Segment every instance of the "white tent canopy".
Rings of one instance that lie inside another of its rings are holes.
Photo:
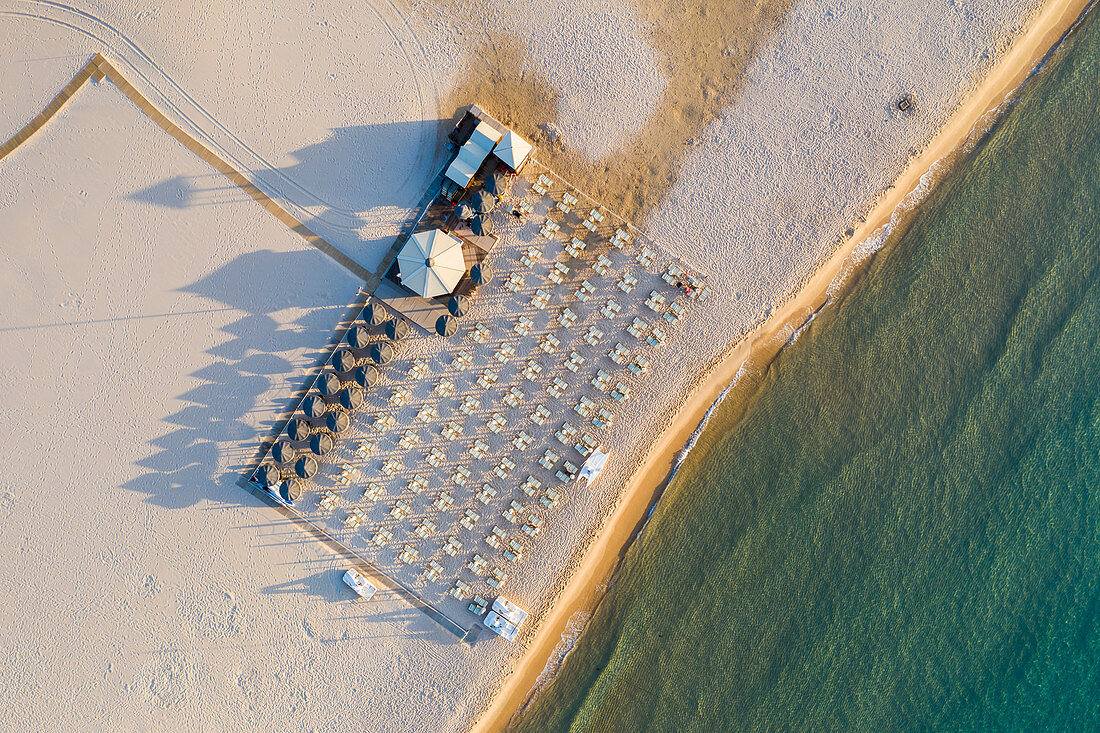
[[[448,168],[445,175],[463,188],[467,187],[485,159],[501,139],[502,135],[486,122],[480,122],[472,132],[468,140],[460,149],[458,155]]]
[[[508,133],[493,151],[494,155],[514,171],[519,171],[533,150],[533,146],[513,131],[509,131]]]
[[[440,230],[436,229],[414,234],[399,252],[397,259],[402,284],[422,297],[430,298],[451,293],[466,271],[461,241]]]

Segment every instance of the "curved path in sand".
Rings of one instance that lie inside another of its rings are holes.
[[[912,203],[914,191],[923,196],[922,179],[942,161],[947,161],[971,139],[973,132],[986,130],[1001,103],[1015,91],[1090,5],[1091,0],[1049,0],[969,98],[957,110],[921,154],[914,158],[853,234],[815,274],[803,290],[754,333],[734,347],[698,384],[673,422],[663,432],[625,490],[622,501],[541,625],[526,651],[473,729],[477,732],[503,730],[517,710],[526,702],[573,615],[591,606],[596,597],[598,584],[608,577],[618,563],[622,549],[632,541],[634,530],[649,508],[654,495],[666,477],[674,459],[684,447],[709,410],[744,365],[763,370],[791,335],[828,301],[835,282],[865,258],[860,246],[889,232],[894,215]]]
[[[109,22],[74,6],[50,0],[16,0],[0,10],[0,14],[64,27],[94,40],[141,95],[175,124],[238,171],[264,171],[266,181],[275,181],[267,195],[278,200],[299,219],[316,219],[335,230],[354,231],[366,223],[361,214],[325,200],[298,183],[225,126],[133,40]],[[388,0],[372,0],[365,4],[396,42],[403,55],[409,89],[414,93],[421,120],[438,118],[440,96],[433,77],[424,71],[429,68],[426,52],[406,17]],[[426,129],[416,147],[418,157],[410,167],[411,171],[421,171],[426,159],[434,155],[437,141]]]

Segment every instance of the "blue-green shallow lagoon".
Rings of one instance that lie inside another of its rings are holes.
[[[914,224],[886,255],[877,258],[838,306],[828,308],[773,364],[750,408],[736,425],[721,409],[688,458],[558,676],[515,724],[523,731],[960,730],[1100,730],[1100,74],[1100,25],[1094,12],[1026,87],[1014,107],[927,201]]]

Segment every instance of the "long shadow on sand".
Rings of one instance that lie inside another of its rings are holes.
[[[313,367],[328,354],[326,347],[349,306],[339,301],[348,295],[335,296],[324,282],[339,267],[312,250],[283,253],[264,250],[247,253],[183,289],[246,314],[210,337],[218,343],[206,351],[213,357],[211,363],[191,375],[201,383],[178,397],[187,404],[165,419],[177,428],[151,443],[157,452],[137,463],[148,472],[123,486],[149,494],[149,501],[171,509],[192,506],[203,499],[230,500],[240,489],[234,484],[249,464],[261,439],[294,404],[296,394],[306,385]],[[258,399],[278,383],[286,384],[272,406],[264,404],[260,420],[248,419],[259,408]],[[286,312],[303,311],[297,318],[285,318]]]
[[[265,192],[281,194],[312,214],[294,212],[308,226],[322,232],[338,232],[343,245],[361,252],[371,245],[371,229],[386,209],[411,207],[419,200],[424,188],[442,160],[445,132],[451,120],[420,120],[333,128],[324,139],[291,152],[288,157],[295,162],[278,168],[261,168],[247,172],[250,179]],[[212,172],[206,176],[174,176],[130,195],[131,199],[158,206],[180,209],[249,200],[247,194],[219,174]]]

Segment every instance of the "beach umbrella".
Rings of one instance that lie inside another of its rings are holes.
[[[384,364],[393,359],[393,345],[389,342],[379,342],[372,345],[369,352],[370,359],[377,364]]]
[[[350,426],[350,417],[346,411],[340,410],[328,414],[326,418],[326,426],[333,434],[340,434],[346,431]]]
[[[314,419],[322,417],[328,407],[323,398],[317,394],[310,394],[302,401],[302,410],[309,418]]]
[[[480,263],[470,268],[470,275],[475,285],[479,286],[486,284],[491,281],[493,274],[490,266],[486,263]]]
[[[449,299],[447,307],[450,314],[456,317],[460,317],[467,312],[469,304],[469,299],[463,295],[454,295]]]
[[[351,386],[343,388],[339,394],[339,401],[342,406],[348,409],[355,409],[362,405],[364,398],[363,390],[357,387]]]
[[[472,223],[471,229],[475,235],[482,236],[488,236],[493,234],[495,230],[495,226],[492,220],[488,215],[483,214],[476,217]]]
[[[456,207],[455,211],[458,218],[463,221],[468,221],[474,217],[475,213],[471,206],[463,202]]]
[[[437,319],[435,327],[436,331],[440,336],[449,337],[455,334],[458,326],[457,321],[452,315],[442,315]]]
[[[401,249],[397,257],[401,284],[423,298],[432,298],[451,293],[466,272],[465,261],[460,240],[438,229],[413,234]]]
[[[284,482],[280,489],[280,495],[284,502],[293,505],[295,501],[301,498],[302,492],[301,486],[297,481],[289,480]]]
[[[393,341],[398,341],[406,337],[409,332],[409,327],[406,321],[402,319],[394,319],[387,323],[385,327],[386,336]]]
[[[306,440],[313,431],[306,421],[301,419],[293,419],[288,422],[286,430],[289,439],[293,441],[300,442]]]
[[[334,397],[342,387],[342,382],[336,375],[330,372],[324,372],[318,380],[316,385],[319,391],[326,397]]]
[[[380,373],[378,369],[371,365],[367,365],[356,368],[353,372],[353,377],[356,383],[364,389],[368,389],[374,386],[380,377]]]
[[[259,467],[255,474],[256,480],[264,487],[269,488],[280,482],[283,478],[280,469],[276,466],[272,464],[264,464]]]
[[[364,327],[360,326],[355,326],[348,331],[347,336],[347,342],[353,349],[362,350],[368,347],[370,338],[368,330]]]
[[[310,479],[318,472],[318,463],[312,456],[306,455],[299,458],[294,465],[294,470],[296,475],[304,479]]]
[[[318,456],[323,456],[331,452],[335,446],[335,441],[332,435],[324,432],[319,432],[312,435],[309,442],[310,450]]]
[[[498,197],[504,196],[508,191],[510,187],[510,179],[499,171],[495,171],[485,180],[485,190]]]
[[[363,311],[363,318],[369,325],[376,326],[380,325],[389,319],[390,315],[385,306],[380,303],[372,301],[366,305]]]
[[[479,190],[472,198],[471,203],[473,208],[477,213],[482,214],[492,211],[497,202],[495,197],[490,192],[483,190]]]
[[[356,364],[356,358],[350,349],[339,349],[333,354],[332,361],[333,366],[337,372],[342,373],[348,372],[355,368]]]
[[[292,463],[297,456],[297,452],[293,447],[289,441],[281,440],[275,443],[272,448],[271,453],[275,460],[281,463]]]

